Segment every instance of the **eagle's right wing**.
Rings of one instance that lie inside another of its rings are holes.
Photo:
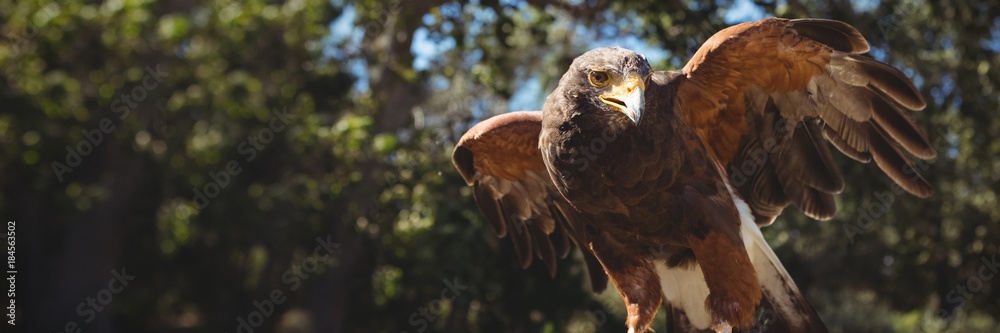
[[[549,177],[538,147],[542,115],[540,111],[509,113],[495,116],[476,125],[467,131],[459,141],[453,153],[453,162],[467,184],[473,187],[475,200],[479,208],[488,218],[494,231],[499,237],[510,236],[522,268],[527,268],[532,262],[532,257],[536,257],[544,263],[553,277],[556,271],[556,257],[565,257],[570,249],[570,240],[580,247],[588,268],[593,290],[599,293],[606,288],[608,278],[598,261],[587,247],[588,240],[586,234],[576,219],[574,210],[557,191]]]

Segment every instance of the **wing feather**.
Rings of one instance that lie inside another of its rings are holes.
[[[831,63],[831,67],[846,66],[840,73],[853,73],[863,79],[867,79],[867,83],[893,100],[913,111],[919,111],[926,107],[926,103],[910,79],[905,76],[900,70],[886,64],[867,58],[856,56],[835,57]]]
[[[843,135],[834,130],[834,127],[828,126],[823,128],[824,138],[831,142],[840,152],[854,160],[863,163],[867,163],[871,161],[871,156],[866,149],[863,151],[854,147],[849,144]],[[855,131],[848,127],[847,131]]]
[[[868,52],[869,46],[866,40],[858,31],[851,26],[845,23],[840,21],[821,19],[809,19],[807,20],[790,20],[790,27],[796,31],[802,36],[829,46],[835,50],[840,52],[856,54]]]
[[[926,197],[933,193],[932,187],[917,171],[911,158],[929,159],[937,156],[930,141],[908,112],[922,109],[927,105],[911,80],[901,70],[858,54],[869,51],[867,42],[857,30],[844,22],[814,19],[794,20],[772,18],[738,25],[722,30],[707,41],[683,69],[686,79],[678,88],[678,102],[688,121],[729,170],[749,163],[758,165],[753,174],[741,174],[747,181],[738,188],[762,224],[768,224],[788,203],[793,203],[814,219],[830,219],[836,211],[834,196],[843,190],[843,179],[824,140],[828,141],[842,153],[863,164],[872,161],[896,183],[915,196]],[[764,148],[766,143],[773,143],[765,161],[756,161],[754,155],[745,151]]]
[[[919,197],[925,198],[930,196],[933,192],[933,187],[918,172],[912,161],[902,152],[896,143],[892,141],[885,133],[881,126],[876,123],[870,123],[869,133],[871,152],[875,162],[888,176],[905,190]]]
[[[473,193],[477,205],[487,218],[494,232],[500,237],[510,236],[521,267],[527,269],[536,258],[544,264],[550,275],[555,276],[557,258],[565,257],[570,249],[570,243],[586,244],[589,239],[583,228],[579,227],[568,203],[558,194],[549,178],[538,147],[538,140],[541,128],[541,112],[514,112],[493,117],[474,126],[460,139],[453,154],[453,162],[466,183],[474,188]],[[602,292],[607,283],[607,277],[589,250],[581,247],[590,275],[593,288],[596,292]]]
[[[506,221],[500,207],[500,203],[493,196],[494,191],[492,191],[488,186],[482,186],[476,181],[473,186],[474,190],[473,195],[477,205],[490,222],[493,230],[499,237],[503,237],[507,235],[506,228]]]
[[[911,117],[896,104],[881,98],[876,98],[872,96],[867,96],[872,102],[873,111],[872,113],[874,121],[883,128],[888,136],[900,145],[908,153],[923,159],[930,159],[936,157],[936,153],[927,137],[923,132],[915,123]]]

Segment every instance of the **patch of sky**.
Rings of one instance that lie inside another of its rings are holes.
[[[341,44],[351,44],[358,29],[354,26],[355,22],[356,14],[354,6],[346,6],[341,15],[332,21],[329,26],[330,34],[324,42],[324,56],[336,58],[342,58],[347,56],[346,51],[338,48]]]
[[[472,15],[474,19],[473,23],[468,25],[468,35],[473,36],[479,35],[482,29],[482,26],[485,24],[494,22],[497,18],[496,12],[492,8],[486,7],[476,7],[472,11]]]
[[[758,20],[765,18],[769,16],[764,10],[763,8],[757,5],[751,0],[736,0],[732,6],[725,10],[724,21],[728,24],[734,24]]]
[[[905,76],[911,78],[911,80],[918,89],[923,86],[924,82],[924,77],[915,71],[911,68],[899,65],[897,67],[901,69]]]
[[[354,84],[354,90],[360,92],[367,92],[369,88],[369,82],[367,70],[367,63],[361,57],[351,57],[359,50],[364,32],[359,28],[355,26],[356,14],[356,8],[352,5],[347,5],[344,9],[340,16],[333,20],[329,25],[330,35],[323,40],[323,57],[336,59],[346,61],[346,71],[357,78]]]
[[[942,49],[952,49],[954,48],[953,44],[953,40],[950,38],[943,38],[941,41],[941,45],[940,45]]]
[[[439,8],[441,15],[447,17],[459,18],[462,14],[462,4],[457,2],[448,3],[442,4]]]
[[[367,70],[368,66],[366,61],[362,60],[350,60],[347,66],[348,72],[355,76],[357,79],[354,84],[354,89],[359,92],[368,92],[369,88],[369,79]]]
[[[538,92],[542,89],[539,78],[536,76],[528,79],[523,82],[518,90],[513,94],[509,103],[509,111],[532,110],[540,110],[544,101],[544,96],[541,96]]]
[[[864,13],[871,12],[875,10],[880,6],[881,2],[880,0],[851,0],[850,2],[855,12],[860,13]]]
[[[414,56],[412,67],[416,70],[420,71],[427,70],[432,60],[440,58],[442,54],[456,47],[455,39],[451,37],[440,38],[443,36],[434,36],[441,40],[436,40],[430,36],[431,34],[427,28],[421,27],[416,30],[413,36],[413,40],[411,44],[411,51]]]
[[[464,64],[470,65],[478,63],[482,60],[484,54],[482,50],[478,49],[475,49],[462,54]]]
[[[691,1],[689,5],[688,6],[691,10],[696,11],[704,10],[706,6],[704,2],[698,1]]]
[[[443,76],[432,76],[430,79],[430,84],[431,89],[436,91],[440,91],[444,90],[448,88],[450,84],[449,80]]]
[[[464,7],[458,3],[449,3],[441,5],[436,12],[444,19],[439,22],[439,17],[431,12],[421,18],[425,26],[432,27],[439,24],[439,31],[431,31],[423,27],[416,30],[411,47],[414,57],[413,68],[417,70],[427,70],[431,62],[457,46],[457,41],[451,35],[455,28],[453,21],[463,21],[463,7],[467,16],[472,16],[472,22],[463,27],[466,31],[466,43],[470,43],[482,30],[483,24],[494,21],[496,16],[492,8],[483,8],[475,5],[477,1]]]
[[[990,34],[989,38],[984,38],[980,43],[983,48],[989,50],[993,52],[1000,52],[1000,17],[994,19],[993,24],[990,30]]]
[[[881,47],[870,47],[870,49],[868,55],[869,55],[876,60],[883,62],[887,62],[888,53],[887,52],[885,48]]]
[[[495,110],[495,106],[492,100],[481,98],[473,98],[468,107],[474,119],[485,119],[493,115],[498,110]],[[525,109],[528,110],[541,110],[539,109]]]
[[[512,0],[500,0],[499,3],[501,6],[508,7],[514,7],[520,9],[525,9],[528,5],[526,1]]]
[[[934,87],[930,89],[930,94],[933,99],[935,104],[944,106],[945,98],[953,93],[955,88],[955,83],[949,74],[942,76],[938,86]],[[950,106],[954,106],[954,104]]]

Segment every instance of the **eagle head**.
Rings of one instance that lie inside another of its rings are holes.
[[[651,72],[651,67],[645,57],[633,51],[619,47],[601,47],[589,51],[577,57],[559,82],[561,87],[575,101],[579,111],[585,113],[595,113],[598,117],[619,122],[630,122],[637,126],[641,120],[645,104],[644,94]]]

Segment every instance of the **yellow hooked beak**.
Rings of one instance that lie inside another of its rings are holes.
[[[625,80],[618,79],[613,82],[609,92],[598,96],[603,102],[622,112],[638,126],[644,107],[644,91],[645,87],[643,79],[637,75],[632,74],[628,76]]]

